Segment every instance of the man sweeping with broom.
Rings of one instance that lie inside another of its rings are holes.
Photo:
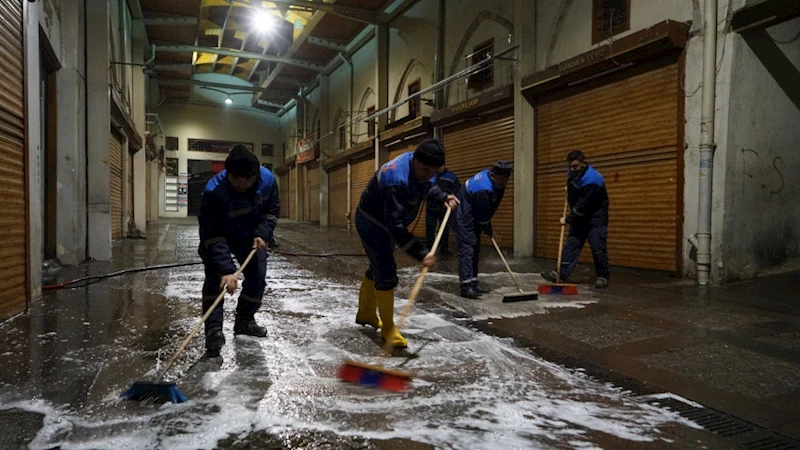
[[[361,282],[356,323],[380,329],[383,340],[391,342],[392,347],[400,349],[407,347],[407,342],[394,325],[394,289],[398,283],[394,251],[397,246],[427,267],[435,265],[435,258],[422,240],[416,239],[406,228],[416,219],[421,201],[427,196],[429,201],[443,203],[452,208],[458,204],[456,197],[445,193],[437,185],[428,182],[445,163],[445,153],[443,147],[437,139],[427,139],[412,152],[405,153],[384,164],[374,175],[363,192],[355,216],[355,224],[370,264]]]
[[[490,170],[483,170],[467,180],[459,194],[460,205],[456,211],[455,218],[451,219],[456,236],[458,248],[458,265],[460,284],[460,293],[463,298],[478,299],[480,295],[489,291],[480,285],[477,278],[481,238],[482,232],[493,237],[493,231],[491,220],[503,198],[505,190],[513,169],[513,164],[502,160],[496,162]]]
[[[574,150],[567,155],[568,168],[567,191],[567,199],[570,211],[566,216],[560,218],[561,225],[570,224],[568,237],[562,253],[562,261],[559,274],[555,270],[548,273],[542,273],[541,277],[555,284],[559,275],[562,283],[566,280],[575,268],[585,242],[588,237],[596,272],[596,288],[607,288],[609,281],[609,273],[607,248],[609,199],[602,175],[586,162],[585,156],[580,150]]]
[[[266,337],[268,331],[256,323],[254,316],[261,305],[264,291],[267,262],[266,243],[271,241],[280,211],[279,191],[272,172],[261,166],[255,154],[241,144],[234,146],[225,162],[225,169],[209,181],[203,194],[201,212],[199,216],[200,245],[199,252],[205,267],[205,280],[202,291],[203,297],[203,314],[213,304],[223,286],[227,285],[227,293],[233,293],[237,287],[236,268],[231,253],[242,263],[254,247],[258,250],[243,272],[245,278],[237,306],[234,333],[258,337]],[[205,322],[205,343],[208,357],[218,357],[225,342],[222,330],[223,320],[223,302],[220,302]]]

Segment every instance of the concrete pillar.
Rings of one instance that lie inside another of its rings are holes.
[[[88,45],[88,43],[107,43],[109,38],[109,6],[107,0],[87,0],[87,60],[86,65],[87,129],[92,131],[87,136],[87,163],[88,174],[87,178],[88,238],[88,257],[99,260],[107,260],[111,258],[111,238],[110,193],[109,185],[110,171],[108,163],[109,158],[110,124],[109,74],[110,54],[108,45]]]
[[[30,295],[31,299],[37,299],[41,297],[42,241],[43,235],[42,210],[42,192],[44,181],[41,176],[41,162],[43,155],[42,149],[44,144],[41,138],[42,131],[40,97],[40,60],[39,47],[40,43],[39,24],[39,17],[42,13],[38,4],[26,4],[27,35],[25,39],[26,47],[25,54],[27,99],[27,109],[28,157],[27,162],[29,175],[28,186],[28,246],[27,250],[30,269],[29,277],[31,289]]]
[[[389,28],[388,24],[377,24],[375,38],[377,41],[376,60],[376,81],[375,85],[377,101],[376,111],[380,111],[388,107],[389,95],[389,79],[388,74],[389,66],[388,62],[389,54]],[[383,114],[377,118],[375,146],[375,170],[379,169],[382,164],[388,161],[388,152],[382,150],[379,137],[381,132],[386,129],[388,114]]]
[[[330,127],[329,120],[330,116],[329,105],[329,75],[320,75],[320,81],[319,85],[320,93],[320,126],[319,137],[327,135],[330,131]],[[329,226],[329,185],[328,174],[321,166],[319,170],[320,176],[320,197],[319,201],[320,215],[320,226]],[[322,141],[320,144],[323,150],[331,140],[330,138]],[[326,161],[323,156],[320,166]]]
[[[517,55],[516,73],[514,81],[514,113],[515,117],[514,166],[513,182],[515,190],[514,207],[514,257],[532,256],[534,252],[534,162],[534,109],[521,94],[521,78],[535,70],[535,56],[536,42],[535,38],[536,2],[529,0],[514,0],[514,42],[520,45]]]
[[[86,143],[85,110],[84,23],[83,0],[61,0],[61,11],[62,67],[57,73],[57,151],[58,155],[57,174],[58,189],[57,212],[57,255],[63,265],[76,265],[86,257],[86,154],[84,150]]]
[[[147,215],[146,206],[146,150],[143,148],[134,155],[134,221],[137,228],[143,232],[146,230]],[[132,116],[137,132],[144,137],[146,129],[146,104],[147,96],[145,76],[141,67],[131,65],[132,69],[131,100],[132,108]],[[146,37],[143,22],[136,19],[133,23],[132,62],[138,64],[143,64],[145,60]]]

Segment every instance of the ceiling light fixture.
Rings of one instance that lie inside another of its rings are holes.
[[[275,15],[269,12],[262,10],[258,10],[254,16],[253,25],[256,30],[261,33],[265,33],[269,32],[273,30],[275,25]]]
[[[229,95],[224,101],[227,104],[232,104],[233,102],[233,101]]]

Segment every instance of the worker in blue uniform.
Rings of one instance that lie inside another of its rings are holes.
[[[609,274],[607,244],[609,199],[603,177],[595,168],[589,165],[583,153],[577,149],[567,155],[568,171],[567,188],[569,211],[566,217],[558,219],[562,225],[570,224],[569,234],[562,252],[562,263],[560,269],[560,277],[562,282],[567,280],[577,264],[583,247],[588,237],[595,267],[596,277],[595,287],[606,288],[609,283]],[[540,274],[549,282],[556,282],[557,277],[556,271]]]
[[[426,243],[429,249],[432,247],[441,224],[445,216],[446,208],[442,203],[436,202],[426,202]],[[457,195],[460,188],[460,183],[456,175],[445,166],[442,166],[434,177],[430,181],[438,186],[440,190],[448,194]],[[450,227],[446,223],[439,245],[439,250],[442,255],[449,255],[449,237]]]
[[[227,285],[227,293],[233,293],[239,284],[235,274],[237,269],[231,256],[232,253],[241,265],[254,247],[258,250],[242,273],[245,278],[237,304],[234,333],[265,338],[268,331],[256,323],[255,314],[261,306],[264,291],[267,262],[267,243],[272,239],[280,209],[279,190],[271,170],[261,166],[255,154],[242,145],[235,145],[225,161],[225,168],[208,182],[203,194],[201,212],[198,218],[200,237],[199,253],[205,267],[205,280],[202,291],[202,309],[204,314],[213,303],[223,286]],[[218,356],[225,342],[222,330],[223,322],[223,299],[212,312],[205,323],[205,343],[208,357]]]
[[[406,152],[383,165],[371,179],[362,194],[355,215],[355,223],[369,262],[360,287],[358,311],[356,315],[356,323],[380,329],[383,339],[390,342],[394,348],[407,348],[407,342],[394,325],[394,289],[398,283],[394,254],[395,248],[401,248],[410,256],[422,262],[425,267],[433,267],[436,259],[424,241],[416,239],[407,228],[416,218],[423,200],[445,204],[452,209],[458,202],[455,196],[447,194],[429,181],[445,163],[445,150],[437,139],[424,140],[413,152]]]
[[[493,230],[491,220],[502,200],[513,169],[513,164],[502,160],[496,162],[491,169],[481,171],[466,181],[458,196],[460,202],[452,223],[458,246],[458,265],[460,284],[460,293],[462,297],[474,299],[479,298],[481,294],[490,291],[479,283],[477,276],[480,252],[481,232],[493,237]]]

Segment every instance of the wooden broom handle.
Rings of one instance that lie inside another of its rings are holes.
[[[494,237],[492,235],[491,239],[493,244],[505,266],[520,293],[522,294],[524,293],[516,277],[513,273],[504,256],[501,250]]]
[[[398,330],[401,329],[408,314],[420,290],[425,277],[429,269],[427,266],[424,266],[418,276],[412,289],[407,302],[404,306],[397,324],[395,326]],[[448,205],[446,213],[443,219],[432,247],[430,250],[429,254],[435,254],[452,210]],[[387,339],[383,349],[386,356],[390,355],[392,345],[391,341]]]
[[[563,243],[565,231],[565,224],[561,224],[561,228],[558,253],[557,260],[557,273],[556,282],[559,283],[561,282],[560,273],[562,257]],[[565,199],[564,210],[561,217],[566,218],[567,213],[568,209],[568,199]]]
[[[227,289],[227,284],[226,284],[214,302],[202,317],[201,321],[195,326],[179,347],[167,364],[165,368],[161,373],[157,380],[162,379],[188,344],[192,338],[197,332],[202,324],[204,324],[207,319],[219,303],[222,300]],[[234,274],[238,279],[239,276],[255,254],[258,249],[254,247],[240,267]]]

